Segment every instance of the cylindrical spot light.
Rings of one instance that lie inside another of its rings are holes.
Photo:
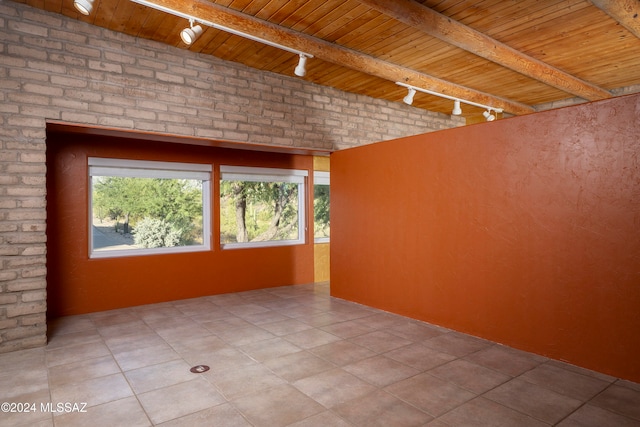
[[[94,0],[74,0],[74,6],[77,11],[83,15],[87,16],[92,12]]]
[[[416,93],[416,90],[413,88],[409,87],[408,90],[408,94],[403,98],[403,102],[407,104],[408,105],[412,105],[414,97]]]
[[[299,61],[293,73],[297,76],[302,77],[306,75],[306,65],[307,57],[304,55],[300,54],[299,57]]]
[[[483,112],[483,116],[485,117],[487,121],[494,121],[496,118],[496,116],[491,113],[491,110],[486,110],[488,111]]]
[[[193,19],[190,22],[190,27],[186,28],[181,31],[180,36],[182,40],[185,44],[190,45],[196,41],[200,37],[203,32],[202,26],[198,25],[193,25]]]
[[[454,107],[452,111],[452,115],[456,115],[457,116],[462,114],[461,106],[460,104],[460,100],[454,100]]]

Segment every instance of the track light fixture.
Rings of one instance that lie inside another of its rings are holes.
[[[74,6],[77,11],[83,15],[87,16],[92,12],[94,0],[74,0]]]
[[[497,118],[496,117],[493,113],[492,115],[492,109],[487,109],[487,111],[483,112],[483,116],[485,117],[486,121],[493,121]]]
[[[408,93],[403,100],[406,104],[411,105],[413,101],[414,96],[417,91],[440,97],[452,100],[454,101],[454,108],[452,112],[453,115],[460,115],[462,112],[460,105],[462,103],[482,108],[487,109],[483,114],[488,121],[496,120],[496,116],[491,113],[499,113],[503,112],[503,108],[497,108],[457,98],[447,95],[413,86],[407,84],[402,82],[396,82],[397,85],[402,86],[408,89]]]
[[[189,19],[190,26],[186,28],[181,31],[180,36],[182,40],[185,44],[190,45],[196,41],[199,38],[203,31],[203,28],[199,25],[194,25],[194,19]]]
[[[416,91],[414,88],[410,87],[408,87],[408,94],[403,98],[403,102],[408,105],[412,105],[414,97],[416,93]]]
[[[188,19],[192,22],[197,20],[199,24],[219,30],[254,41],[293,53],[305,57],[301,62],[305,63],[307,58],[313,58],[313,55],[263,38],[240,30],[238,30],[207,20],[158,4],[152,0],[130,0],[133,2],[178,17]],[[181,38],[187,44],[191,44],[203,31],[201,25],[192,26],[187,28],[181,32]],[[93,0],[75,0],[78,1],[95,1]],[[298,63],[297,71],[300,66]],[[166,4],[171,2],[162,2]]]
[[[304,77],[306,74],[306,66],[307,56],[303,54],[299,54],[299,61],[294,71],[295,76]]]
[[[460,104],[460,100],[456,99],[455,101],[454,99],[454,107],[452,111],[452,115],[461,115],[462,113],[461,105]]]

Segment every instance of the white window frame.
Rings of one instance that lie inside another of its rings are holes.
[[[220,165],[220,181],[227,181],[277,182],[298,183],[298,239],[286,240],[278,240],[254,242],[244,242],[220,243],[222,249],[256,248],[282,246],[298,245],[305,244],[307,231],[306,222],[306,186],[308,174],[307,170],[256,167],[234,166]]]
[[[314,176],[313,182],[314,186],[317,185],[330,185],[330,172],[320,171],[314,171]],[[315,238],[314,236],[314,243],[330,243],[330,237],[325,237]],[[314,220],[315,218],[315,211],[314,213]]]
[[[204,164],[152,161],[88,157],[89,204],[88,208],[89,240],[89,257],[93,259],[146,255],[197,252],[211,250],[211,190],[212,164]],[[93,187],[92,180],[93,176],[109,176],[141,178],[187,179],[202,180],[202,200],[203,244],[196,245],[154,248],[142,248],[103,250],[93,250]]]

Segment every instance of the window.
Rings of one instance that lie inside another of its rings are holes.
[[[220,242],[223,248],[257,247],[298,244],[305,244],[305,179],[308,175],[307,171],[282,169],[221,166],[220,201]]]
[[[320,172],[316,171],[314,174],[314,239],[316,243],[324,243],[329,241],[330,233],[330,177],[329,172]]]
[[[89,210],[91,227],[89,231],[90,257],[95,258],[163,253],[198,251],[210,249],[210,197],[211,165],[98,158],[89,158],[90,200]]]

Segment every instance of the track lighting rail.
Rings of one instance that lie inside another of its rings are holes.
[[[492,111],[498,113],[503,113],[503,108],[497,108],[482,104],[477,103],[470,101],[447,95],[414,86],[404,83],[400,82],[396,82],[397,85],[402,86],[408,89],[408,95],[404,98],[404,102],[410,105],[413,100],[413,97],[417,91],[440,97],[452,100],[456,102],[462,103],[486,109],[490,115]],[[459,106],[456,103],[455,106]],[[486,119],[488,117],[485,115]]]
[[[157,4],[146,0],[131,0],[132,2],[146,6],[163,12],[195,22],[238,36],[264,44],[308,58],[312,58],[313,55],[296,49],[273,42],[251,34],[242,32],[213,22],[200,19],[178,11]]]

